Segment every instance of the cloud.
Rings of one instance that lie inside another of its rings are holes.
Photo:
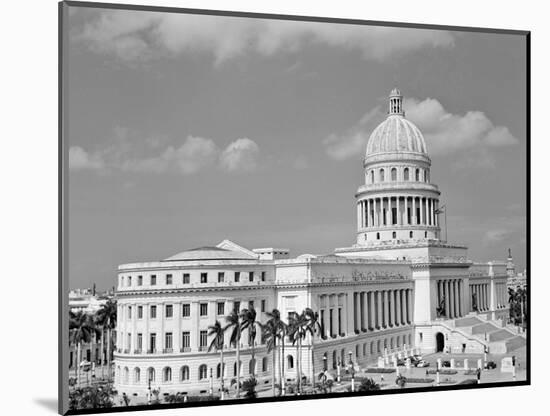
[[[250,53],[266,56],[271,56],[279,52],[296,53],[303,49],[306,45],[317,44],[357,51],[366,59],[381,61],[397,54],[406,53],[425,47],[450,47],[454,45],[454,37],[450,32],[439,30],[411,29],[360,25],[351,25],[230,17],[131,11],[104,11],[83,26],[76,37],[77,40],[86,42],[94,51],[113,55],[127,61],[148,59],[161,54],[168,55],[197,52],[210,54],[217,65],[229,60]]]
[[[104,162],[99,154],[92,154],[92,155],[85,151],[82,147],[78,146],[71,146],[69,149],[69,169],[74,170],[101,170],[104,166]]]
[[[467,157],[454,160],[455,167],[494,167],[496,163],[490,149],[498,147],[517,145],[520,141],[512,135],[507,127],[494,125],[484,113],[479,111],[469,111],[462,115],[449,113],[438,100],[429,97],[421,101],[413,98],[403,100],[403,104],[407,118],[417,125],[421,131],[427,143],[429,155],[444,155],[460,152]],[[361,118],[357,123],[341,134],[332,134],[323,142],[326,154],[336,160],[343,160],[355,157],[364,152],[369,138],[376,125],[384,120],[385,115],[380,107],[375,107]]]
[[[220,157],[220,164],[221,168],[229,172],[247,172],[256,169],[257,165],[257,159],[259,152],[259,147],[255,142],[247,138],[240,138],[228,145],[226,149],[222,153]]]
[[[164,145],[165,139],[150,138],[145,140],[130,139],[128,130],[123,128],[115,128],[112,145],[100,152],[96,152],[91,155],[81,147],[76,146],[70,148],[70,168],[74,170],[81,169],[86,169],[105,172],[114,171],[151,174],[174,173],[185,175],[192,175],[209,168],[219,168],[229,172],[249,172],[257,169],[257,161],[260,151],[259,147],[254,141],[247,138],[240,138],[232,142],[222,151],[212,139],[194,136],[188,136],[180,146]],[[152,157],[146,154],[152,152],[156,153]]]

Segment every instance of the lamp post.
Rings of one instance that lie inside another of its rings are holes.
[[[352,351],[349,351],[349,361],[351,377],[351,392],[354,392],[355,390],[355,382],[354,378],[355,372],[353,363],[352,358]]]
[[[210,371],[209,378],[210,379],[209,394],[212,395],[213,393],[213,371],[212,367],[210,367]]]
[[[151,403],[151,378],[149,375],[148,380],[148,405],[152,404]]]
[[[341,365],[341,360],[339,356],[337,363],[337,383],[340,383]]]

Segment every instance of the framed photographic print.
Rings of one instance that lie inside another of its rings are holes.
[[[66,1],[60,3],[60,340],[59,413],[70,414],[335,398],[355,396],[525,385],[530,383],[529,278],[529,32],[520,31],[154,7]]]

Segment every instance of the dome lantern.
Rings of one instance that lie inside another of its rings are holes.
[[[403,97],[401,93],[398,89],[394,88],[390,93],[389,98],[389,105],[388,114],[391,115],[399,115],[404,116],[404,113],[405,114],[403,110],[402,103]]]

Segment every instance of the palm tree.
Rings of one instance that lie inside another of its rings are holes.
[[[304,312],[307,320],[306,332],[310,334],[311,344],[311,370],[310,374],[312,385],[313,387],[314,385],[315,376],[314,367],[315,362],[314,357],[314,346],[315,336],[319,333],[321,333],[321,327],[319,319],[319,313],[314,311],[310,308],[306,308]]]
[[[260,326],[260,322],[255,320],[257,315],[255,310],[252,306],[250,309],[244,309],[241,313],[241,330],[248,329],[248,344],[253,348],[251,353],[254,364],[253,370],[252,377],[256,377],[254,372],[256,360],[255,359],[255,341],[257,334],[257,326]]]
[[[284,361],[284,349],[285,339],[288,331],[288,327],[281,318],[280,311],[277,309],[273,309],[272,312],[265,312],[268,317],[268,322],[272,322],[270,324],[275,332],[276,338],[280,340],[279,363],[279,378],[281,394],[284,395],[285,393]]]
[[[210,336],[215,335],[208,349],[209,353],[213,348],[220,352],[221,384],[221,399],[224,400],[224,366],[223,355],[224,339],[224,335],[225,331],[220,322],[217,319],[214,324],[208,327],[209,331],[208,335]]]
[[[112,335],[112,329],[116,328],[117,316],[117,302],[110,299],[97,312],[96,322],[101,323],[102,327],[107,329],[107,357],[108,377],[108,381],[111,382],[111,357]]]
[[[300,313],[292,312],[289,317],[289,331],[288,335],[293,345],[296,344],[296,372],[297,386],[298,392],[301,392],[302,383],[301,382],[301,353],[302,339],[305,338],[307,331],[308,321],[306,316],[304,312]]]
[[[90,343],[94,330],[93,320],[89,315],[82,311],[75,312],[77,313],[70,312],[69,326],[70,334],[70,341],[77,346],[76,373],[76,386],[79,387],[80,383],[80,373],[81,351],[82,343]]]
[[[262,332],[262,341],[266,346],[268,353],[272,352],[272,393],[275,397],[275,377],[276,355],[277,347],[278,329],[273,319],[269,319],[265,324],[261,326]]]
[[[236,387],[237,389],[236,394],[236,398],[239,398],[240,394],[240,353],[241,326],[240,316],[236,310],[233,310],[230,314],[226,316],[226,320],[227,324],[224,328],[224,332],[229,329],[231,329],[230,344],[236,346],[236,378]]]

